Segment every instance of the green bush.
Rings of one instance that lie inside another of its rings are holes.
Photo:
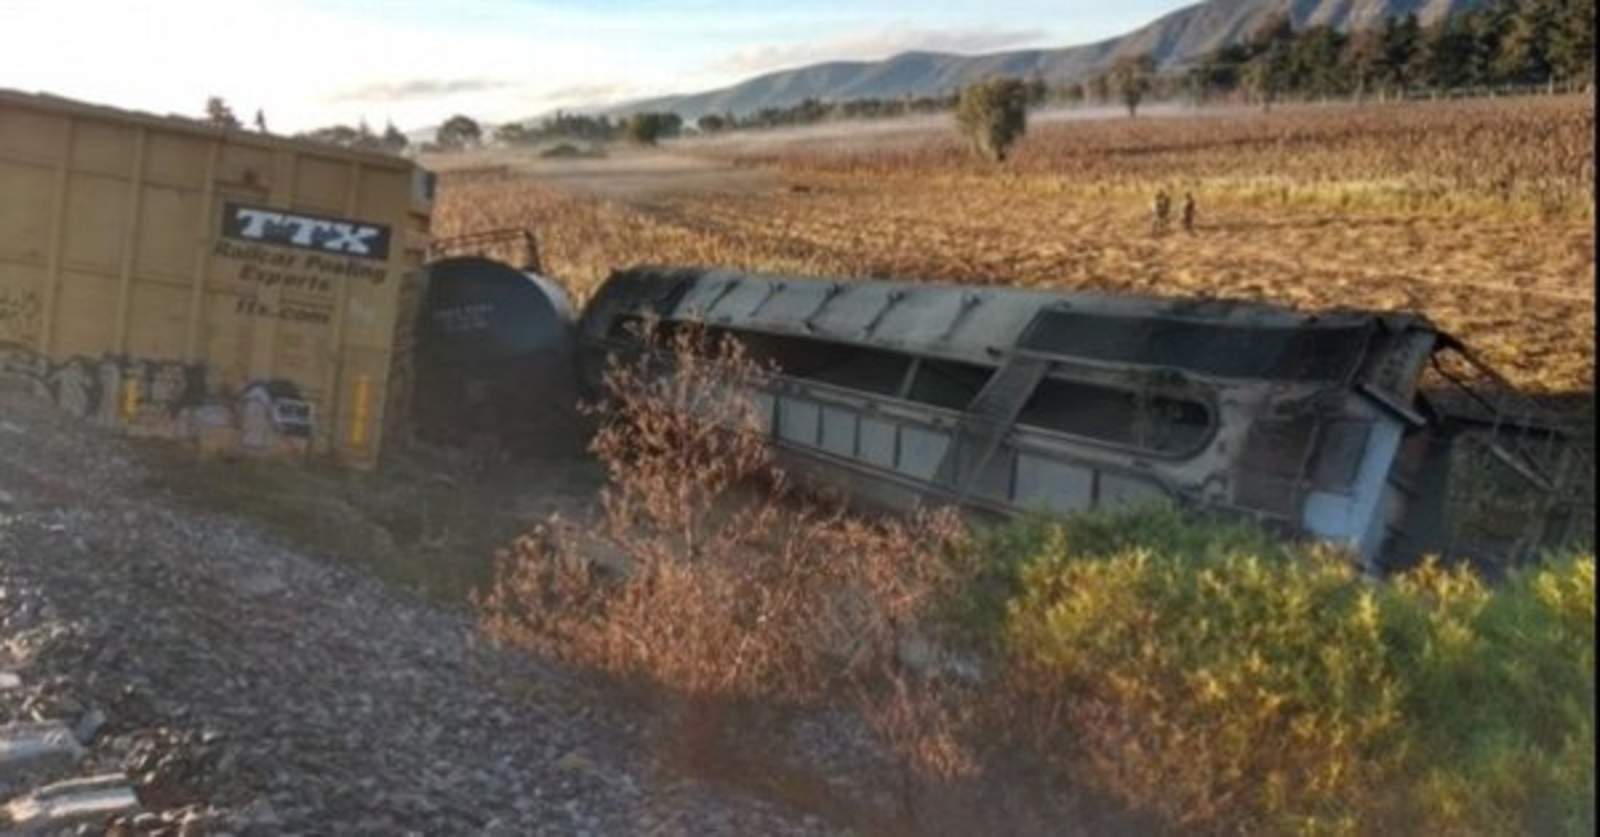
[[[1590,833],[1594,817],[1594,563],[1592,555],[1552,559],[1491,589],[1466,570],[1445,570],[1431,562],[1387,583],[1360,578],[1346,556],[1331,549],[1282,545],[1247,527],[1189,522],[1169,508],[1055,523],[1032,521],[990,535],[983,543],[993,589],[1010,589],[1002,635],[1013,688],[1057,712],[1056,760],[1071,775],[1184,829],[1209,831],[1510,833],[1529,830]]]
[[[1407,690],[1403,702],[1416,773],[1410,791],[1410,808],[1438,831],[1503,834],[1538,833],[1593,834],[1595,825],[1595,616],[1594,557],[1567,555],[1519,572],[1498,587],[1488,588],[1466,570],[1445,571],[1430,563],[1397,580],[1385,614],[1389,646],[1396,666],[1405,673]]]

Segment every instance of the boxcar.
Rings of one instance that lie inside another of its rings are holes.
[[[408,414],[411,351],[432,202],[432,177],[406,159],[35,95],[0,90],[0,378],[47,396],[69,411],[130,432],[193,439],[209,449],[301,456],[322,455],[358,468],[374,465],[384,440]]]

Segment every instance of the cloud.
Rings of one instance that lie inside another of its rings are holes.
[[[578,102],[584,104],[604,104],[635,93],[636,89],[633,85],[623,84],[578,84],[540,92],[539,99],[549,102]]]
[[[989,7],[1028,8],[1048,0],[952,0],[911,11],[894,11],[882,0],[814,0],[798,4],[731,3],[726,0],[589,0],[452,0],[448,4],[370,0],[227,0],[229,31],[247,31],[259,43],[290,44],[294,53],[317,60],[243,61],[236,39],[217,38],[216,0],[160,0],[156,3],[116,3],[105,0],[0,0],[0,31],[9,36],[0,52],[0,84],[157,113],[198,114],[208,96],[221,96],[241,115],[263,109],[273,131],[292,132],[336,124],[393,122],[401,127],[437,124],[457,111],[496,124],[546,110],[724,86],[772,66],[840,57],[878,57],[906,49],[984,50],[1015,46],[1021,34],[1001,30],[1050,25],[1057,15],[1018,16],[1013,26]],[[1184,0],[1119,0],[1119,9]],[[360,49],[351,48],[352,33],[359,33]]]
[[[877,60],[908,51],[929,51],[971,54],[998,51],[1037,43],[1049,35],[1044,29],[999,29],[984,27],[970,28],[924,29],[896,25],[871,33],[851,35],[812,43],[759,45],[738,51],[716,63],[715,69],[743,73],[757,73],[834,60]]]
[[[478,93],[511,87],[513,82],[502,80],[479,78],[460,79],[417,79],[394,83],[375,83],[333,94],[328,100],[336,102],[392,102],[442,98],[464,94]]]

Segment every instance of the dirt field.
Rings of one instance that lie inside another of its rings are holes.
[[[583,295],[614,268],[637,263],[722,265],[801,273],[1040,285],[1162,295],[1209,295],[1260,299],[1302,307],[1348,306],[1421,310],[1473,344],[1524,388],[1545,393],[1593,391],[1594,288],[1592,99],[1557,97],[1460,103],[1284,108],[1267,115],[1230,112],[1193,117],[1038,121],[1009,164],[996,168],[971,160],[946,124],[930,119],[908,133],[874,126],[858,134],[775,133],[669,145],[657,153],[576,162],[518,161],[515,155],[462,162],[443,175],[435,226],[441,236],[494,226],[527,226],[537,230],[550,272]],[[1152,235],[1148,206],[1161,188],[1196,196],[1195,232]]]
[[[425,158],[422,165],[447,176],[498,174],[504,176],[528,176],[575,193],[593,197],[636,202],[656,197],[698,195],[724,195],[758,193],[771,189],[777,180],[769,171],[663,150],[618,149],[598,158],[544,158],[524,152],[497,151],[468,155],[443,155]]]

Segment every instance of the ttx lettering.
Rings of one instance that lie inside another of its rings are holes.
[[[372,254],[373,246],[383,231],[376,227],[307,217],[266,210],[240,207],[236,211],[241,222],[240,233],[245,238],[270,241],[282,241],[303,247],[313,247],[329,251],[364,256]]]

